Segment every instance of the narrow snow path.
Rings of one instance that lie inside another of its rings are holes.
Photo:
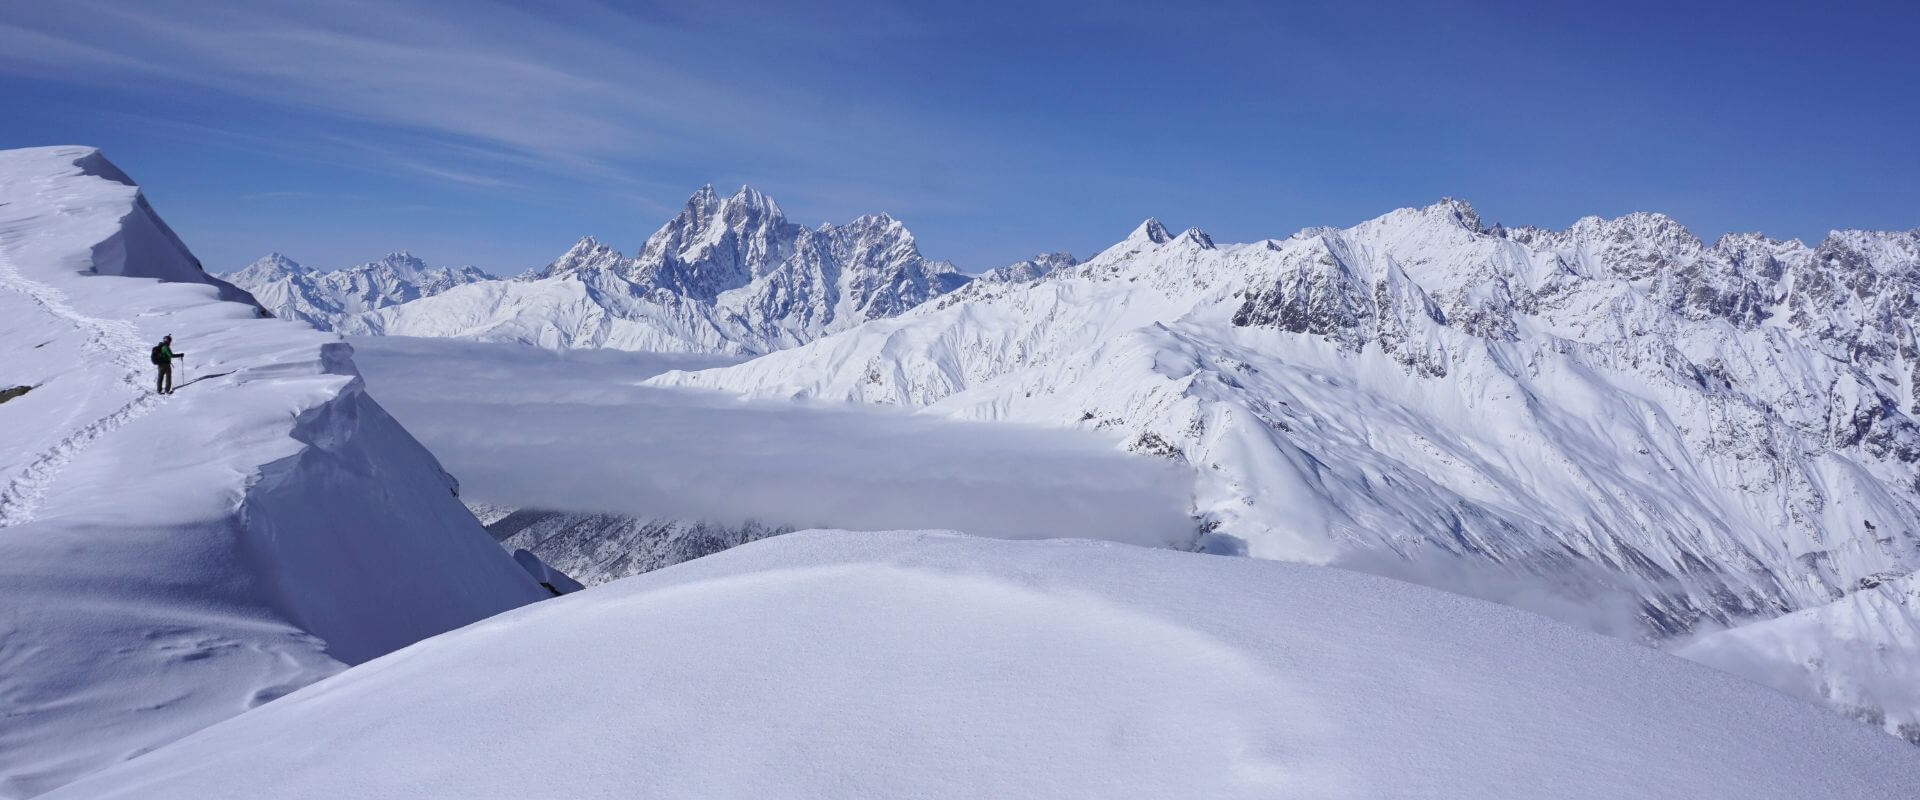
[[[132,398],[111,413],[66,433],[54,445],[32,456],[16,474],[7,477],[0,489],[0,529],[32,521],[36,508],[63,467],[87,446],[130,421],[147,414],[162,398],[144,389],[144,371],[137,356],[143,345],[132,322],[87,316],[72,307],[61,290],[23,277],[15,266],[5,232],[0,232],[0,289],[24,295],[49,315],[67,323],[87,335],[83,348],[123,371],[122,380],[132,393]]]

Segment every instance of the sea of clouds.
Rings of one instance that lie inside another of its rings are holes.
[[[358,364],[371,394],[438,456],[471,500],[505,505],[735,524],[750,520],[776,525],[862,529],[940,528],[1007,538],[1078,537],[1167,547],[1191,541],[1194,526],[1187,513],[1192,476],[1170,462],[1120,452],[1116,442],[1098,434],[1007,424],[957,422],[874,407],[742,401],[729,395],[637,385],[660,371],[725,365],[733,358],[598,351],[555,352],[519,345],[386,337],[353,339]]]

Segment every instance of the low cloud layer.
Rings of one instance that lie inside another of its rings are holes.
[[[872,408],[741,402],[729,396],[634,385],[663,370],[725,364],[718,358],[590,351],[559,354],[528,347],[439,340],[355,339],[356,359],[373,395],[423,441],[462,482],[465,497],[504,504],[729,523],[754,520],[772,524],[860,529],[944,528],[1007,538],[1084,537],[1151,545],[1181,544],[1193,535],[1186,512],[1191,476],[1167,462],[1120,453],[1106,438],[1075,432],[1003,424],[961,423]]]

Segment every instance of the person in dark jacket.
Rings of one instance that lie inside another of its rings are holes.
[[[184,358],[185,353],[176,353],[171,350],[172,337],[168,334],[152,349],[151,358],[158,371],[157,377],[156,392],[160,394],[170,394],[174,391],[172,374],[171,361],[177,358]]]

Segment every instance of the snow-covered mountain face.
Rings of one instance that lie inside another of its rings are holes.
[[[1872,582],[1830,604],[1705,636],[1677,650],[1683,656],[1733,673],[1751,676],[1790,694],[1831,705],[1866,723],[1883,728],[1915,744],[1920,744],[1920,719],[1912,711],[1920,706],[1920,575],[1909,575]]]
[[[432,267],[410,253],[400,251],[366,263],[327,272],[310,269],[276,252],[227,275],[227,279],[251,292],[276,317],[303,321],[323,330],[335,330],[346,317],[435,295],[457,286],[490,280],[494,277],[474,266]]]
[[[1529,606],[1614,633],[1655,638],[1825,605],[1875,579],[1920,568],[1920,349],[1914,328],[1920,301],[1920,232],[1837,231],[1816,246],[1734,234],[1708,245],[1662,214],[1584,219],[1566,231],[1485,228],[1469,205],[1452,200],[1339,229],[1307,229],[1287,239],[1219,246],[1197,229],[1175,235],[1153,220],[1095,258],[1025,285],[976,284],[904,315],[726,369],[662,375],[656,382],[726,389],[760,397],[815,397],[911,406],[956,417],[1022,420],[1112,430],[1134,450],[1185,462],[1196,470],[1194,512],[1206,532],[1195,546],[1268,558],[1343,564]]]
[[[1080,262],[1070,253],[1060,251],[1040,254],[1032,258],[994,269],[988,270],[974,277],[974,281],[985,283],[1029,283],[1037,281],[1058,270],[1076,266]]]
[[[350,316],[337,327],[347,333],[447,337],[524,343],[557,348],[597,347],[668,352],[761,353],[793,346],[876,319],[891,317],[964,285],[968,279],[950,264],[923,257],[906,226],[884,214],[861,217],[848,224],[808,228],[789,222],[774,200],[747,186],[723,199],[708,186],[695,193],[679,214],[655,232],[632,258],[591,237],[584,238],[548,266],[521,279],[467,285],[419,301]]]

